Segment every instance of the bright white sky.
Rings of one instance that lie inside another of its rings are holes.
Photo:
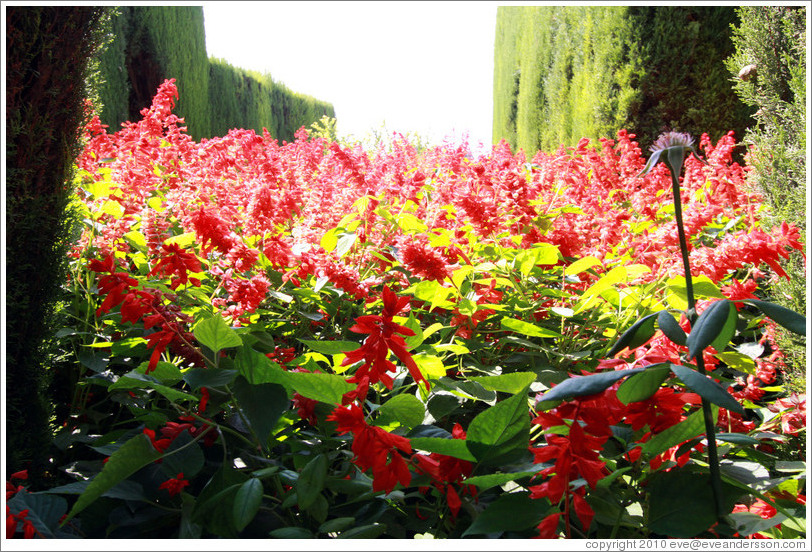
[[[434,143],[448,138],[456,142],[467,133],[470,145],[476,150],[480,141],[490,150],[492,126],[492,89],[496,4],[489,2],[341,2],[287,2],[283,1],[249,2],[203,2],[207,53],[241,68],[270,73],[274,81],[283,83],[292,90],[331,103],[335,109],[339,135],[351,135],[360,139],[385,124],[388,132],[414,132]]]

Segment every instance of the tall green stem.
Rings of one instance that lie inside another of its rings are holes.
[[[710,403],[702,397],[702,408],[707,440],[708,458],[712,489],[716,505],[717,518],[721,519],[724,515],[724,504],[715,434],[715,425]],[[689,321],[693,324],[696,319],[695,305],[689,260],[687,242],[683,224],[679,181],[678,174],[679,168],[669,166],[672,178],[672,185],[679,241],[684,268],[688,306]],[[695,357],[699,374],[705,375],[706,371],[702,351]]]

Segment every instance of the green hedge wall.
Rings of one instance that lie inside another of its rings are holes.
[[[212,112],[212,134],[216,136],[224,135],[233,128],[253,129],[260,134],[265,127],[278,141],[292,141],[297,130],[303,126],[308,126],[323,116],[334,117],[334,110],[332,105],[308,96],[293,92],[283,85],[275,82],[269,75],[237,68],[220,59],[210,57],[209,70],[209,101]]]
[[[280,84],[274,83],[270,76],[233,67],[224,61],[208,57],[206,52],[203,8],[199,6],[124,6],[116,8],[109,29],[110,41],[106,50],[100,57],[100,72],[104,80],[98,92],[102,106],[100,118],[114,132],[123,121],[140,119],[140,110],[150,105],[152,97],[165,78],[175,78],[179,94],[175,114],[184,118],[190,135],[197,140],[225,134],[232,128],[266,129],[278,140],[293,140],[295,131],[316,121],[323,115],[335,116],[332,105],[292,91]]]
[[[540,149],[550,151],[561,145],[574,145],[581,138],[613,137],[622,128],[635,133],[643,146],[649,145],[663,130],[672,129],[698,134],[707,131],[713,140],[733,129],[740,138],[752,120],[746,107],[733,92],[723,60],[733,52],[729,26],[737,20],[735,8],[722,7],[545,6],[535,7],[499,7],[497,11],[494,66],[493,142],[505,139],[515,148],[521,148],[531,154]]]

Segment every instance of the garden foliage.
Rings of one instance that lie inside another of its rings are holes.
[[[748,129],[742,140],[748,146],[747,161],[752,170],[748,173],[748,183],[762,193],[776,221],[786,220],[795,224],[804,237],[808,210],[806,203],[808,188],[806,157],[806,80],[806,6],[744,6],[737,9],[740,22],[733,30],[735,53],[726,60],[726,65],[735,80],[734,90],[754,114],[755,124]],[[805,257],[799,252],[794,252],[784,266],[792,278],[776,283],[773,293],[776,302],[799,312],[806,312],[806,284]],[[806,345],[789,334],[783,333],[779,338],[783,349],[790,356],[799,390],[805,389]]]
[[[299,132],[291,144],[243,129],[198,144],[183,132],[171,110],[177,91],[167,80],[140,121],[110,135],[94,120],[79,165],[77,203],[85,222],[65,287],[67,324],[56,333],[77,376],[73,401],[54,441],[55,456],[66,471],[64,485],[34,494],[11,482],[9,518],[18,534],[91,537],[398,538],[526,537],[611,538],[721,536],[798,538],[805,536],[805,465],[799,452],[805,433],[805,398],[783,393],[781,352],[772,338],[777,324],[804,333],[805,318],[759,299],[766,282],[786,276],[780,263],[800,245],[794,225],[763,226],[760,197],[744,190],[745,169],[731,160],[734,139],[729,133],[714,143],[704,134],[698,148],[708,165],[694,157],[685,160],[683,182],[675,187],[665,165],[646,162],[631,133],[525,158],[503,142],[476,159],[463,143],[417,150],[405,139],[371,151]],[[702,404],[715,424],[720,479],[718,509],[710,484]],[[673,190],[679,190],[693,273],[691,286],[683,275]]]
[[[494,75],[494,142],[506,138],[513,149],[520,148],[531,154],[539,149],[549,152],[564,144],[573,144],[585,136],[595,140],[604,136],[613,136],[620,128],[634,129],[641,144],[649,145],[662,132],[671,128],[697,135],[706,132],[715,141],[731,129],[740,137],[752,121],[746,107],[732,91],[724,61],[733,51],[729,26],[737,20],[734,7],[659,6],[655,7],[611,6],[502,6],[497,9]]]

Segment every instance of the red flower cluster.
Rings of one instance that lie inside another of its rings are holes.
[[[473,465],[468,461],[437,453],[416,454],[411,458],[417,466],[418,471],[427,474],[431,479],[434,487],[445,496],[453,517],[457,516],[462,503],[455,486],[459,485],[463,492],[476,497],[476,487],[472,485],[464,485],[463,480],[472,474]],[[466,439],[466,433],[460,424],[456,423],[452,430],[452,439]],[[423,492],[427,491],[428,487],[419,489]]]
[[[373,475],[373,490],[391,492],[398,482],[407,488],[411,480],[411,474],[407,464],[399,452],[411,455],[412,449],[407,438],[392,434],[378,427],[367,425],[361,408],[352,403],[349,407],[337,407],[326,420],[338,422],[337,432],[340,434],[353,433],[352,450],[355,456],[354,461],[363,471],[371,470]]]
[[[361,347],[347,353],[342,365],[351,365],[363,360],[363,364],[348,381],[360,384],[366,377],[370,383],[382,382],[388,389],[392,389],[393,379],[387,372],[395,371],[395,366],[388,358],[390,351],[407,367],[415,382],[423,382],[427,389],[431,386],[423,376],[419,368],[408,351],[403,336],[414,336],[414,331],[393,321],[393,317],[409,303],[410,297],[398,297],[388,287],[384,286],[382,296],[384,307],[381,315],[366,315],[355,318],[355,324],[349,330],[358,333],[369,334]]]
[[[175,478],[171,478],[163,482],[159,487],[159,489],[166,489],[170,496],[175,496],[181,493],[183,489],[191,483],[188,480],[184,479],[182,472],[179,472]]]

